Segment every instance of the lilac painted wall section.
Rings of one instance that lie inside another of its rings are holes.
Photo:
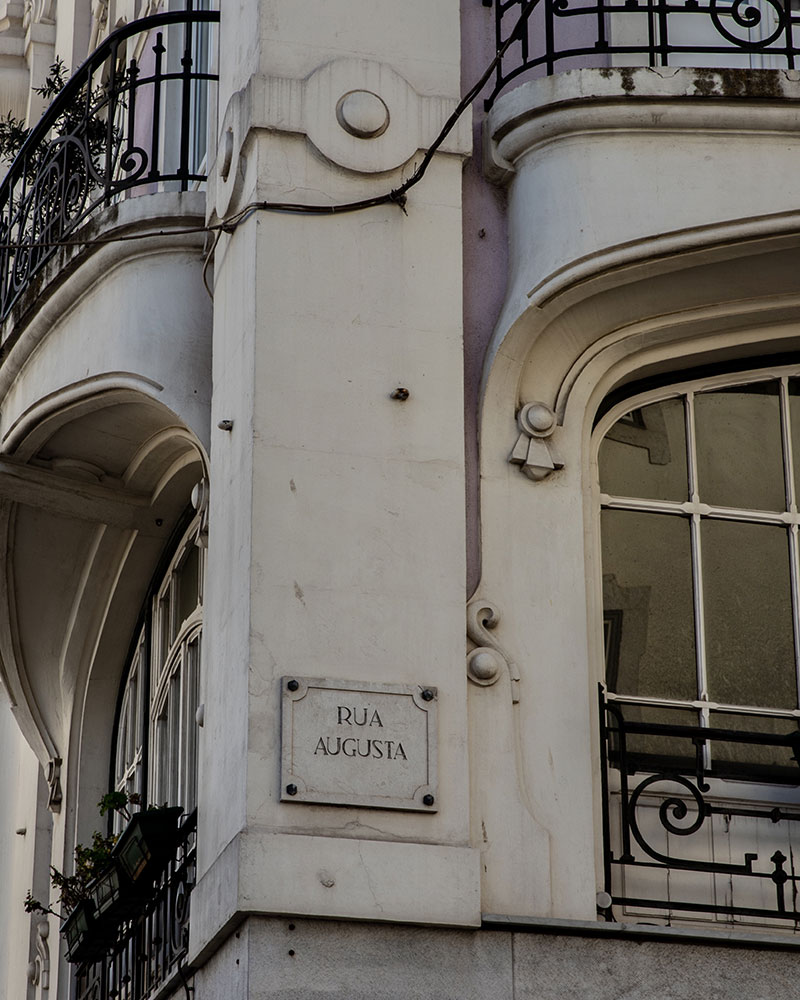
[[[505,190],[489,183],[483,175],[482,154],[482,124],[485,117],[482,98],[473,105],[474,154],[466,164],[463,181],[463,230],[465,410],[466,496],[467,534],[467,596],[472,594],[480,579],[480,546],[478,428],[479,389],[484,356],[505,296],[508,262],[508,241]],[[462,93],[471,87],[494,57],[494,12],[477,0],[462,0]]]
[[[480,545],[479,390],[486,349],[504,300],[508,269],[508,234],[505,189],[488,182],[483,174],[482,129],[486,116],[483,101],[495,87],[492,80],[473,107],[474,156],[466,163],[463,181],[463,267],[464,289],[463,316],[464,344],[467,553],[467,595],[471,596],[480,581],[481,565]],[[462,92],[466,92],[482,74],[495,55],[495,9],[483,5],[482,0],[461,0],[462,54]],[[557,40],[560,50],[591,48],[596,40],[597,22],[592,16],[562,19]],[[530,51],[538,54],[544,32],[544,3],[540,1],[529,22]],[[607,54],[592,53],[562,60],[557,69],[609,65]],[[520,63],[520,46],[516,44],[510,48],[504,64],[504,74]],[[544,75],[547,67],[540,65],[519,75],[510,86]],[[512,28],[519,10],[511,7],[506,15],[505,38]]]

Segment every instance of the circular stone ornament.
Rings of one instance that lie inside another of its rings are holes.
[[[388,108],[382,99],[376,94],[367,90],[353,90],[343,95],[339,100],[336,107],[337,121],[344,131],[357,138],[366,139],[376,138],[384,133],[389,125],[390,117]]]

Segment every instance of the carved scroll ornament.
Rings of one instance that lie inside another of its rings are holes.
[[[516,665],[505,652],[491,633],[499,621],[499,610],[487,601],[477,600],[470,603],[467,608],[467,630],[468,638],[477,645],[467,654],[467,673],[470,681],[480,686],[490,686],[497,682],[504,669],[508,671],[511,683],[512,703],[519,703],[519,692],[520,676]]]

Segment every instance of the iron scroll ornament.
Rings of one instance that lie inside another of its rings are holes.
[[[764,0],[771,8],[771,15],[775,20],[775,28],[770,34],[759,39],[750,39],[749,33],[768,21],[763,12],[756,7],[748,0],[734,0],[732,5],[725,5],[719,0],[710,0],[708,9],[711,20],[720,35],[736,46],[752,50],[764,50],[777,41],[786,30],[791,27],[791,18],[787,18],[785,6],[773,0]],[[726,28],[723,19],[726,15],[734,24],[748,31],[748,38],[740,38]]]
[[[515,78],[536,71],[551,75],[562,68],[586,67],[607,68],[613,65],[612,55],[624,56],[621,74],[634,66],[645,67],[698,65],[706,68],[702,72],[739,65],[735,60],[745,53],[771,57],[774,68],[794,69],[800,62],[800,13],[778,0],[762,0],[762,9],[749,0],[600,0],[586,3],[569,0],[484,0],[485,5],[493,7],[497,48],[514,39],[497,68],[492,89],[484,104],[488,111],[501,91]],[[702,30],[703,21],[712,25],[715,37]],[[693,33],[690,26],[695,22],[700,30]],[[616,31],[624,23],[624,34]]]
[[[786,863],[792,855],[792,831],[800,819],[793,795],[779,794],[772,800],[743,799],[741,782],[747,769],[751,780],[786,788],[798,786],[797,766],[800,761],[800,730],[778,734],[755,730],[735,730],[639,721],[641,706],[625,704],[625,699],[601,690],[600,701],[604,861],[604,887],[610,902],[601,909],[607,920],[614,920],[614,906],[635,907],[635,913],[662,910],[670,914],[712,914],[727,919],[743,917],[764,921],[792,919],[800,924],[800,873]],[[742,844],[740,833],[730,845],[767,847],[770,864],[757,865],[760,855],[744,849],[739,863],[712,860],[727,854],[728,830],[742,818],[749,843]],[[640,822],[640,809],[649,807],[654,820],[667,837],[680,837],[687,846],[676,858],[668,845],[654,844]],[[653,873],[685,872],[680,883],[653,881]],[[692,871],[700,878],[686,899],[674,885],[690,886]],[[760,756],[774,763],[753,764],[752,747],[765,748]],[[724,876],[724,892],[718,896],[714,875]],[[726,752],[715,762],[715,746],[726,745]],[[702,835],[697,850],[691,850],[692,835]],[[744,765],[736,766],[737,746]],[[702,885],[710,886],[705,899]],[[729,789],[725,777],[735,781]]]
[[[675,820],[684,820],[689,814],[689,808],[684,800],[672,794],[662,800],[658,809],[659,819],[663,828],[674,835],[685,837],[697,833],[711,815],[711,807],[706,804],[700,791],[693,783],[681,775],[673,773],[660,773],[648,777],[638,784],[630,796],[628,804],[628,822],[634,838],[645,853],[669,868],[689,868],[693,870],[729,874],[752,875],[752,867],[759,857],[754,853],[745,853],[742,865],[679,859],[657,852],[646,840],[642,834],[637,819],[637,810],[641,795],[649,788],[661,782],[675,782],[685,789],[693,800],[696,810],[696,817],[685,827],[676,825],[670,817],[670,812]]]
[[[209,31],[219,20],[219,11],[187,11],[155,15],[135,21],[110,34],[68,81],[26,139],[0,186],[0,321],[4,321],[62,243],[73,240],[94,211],[115,203],[136,187],[148,193],[163,189],[184,191],[206,180],[206,164],[198,159],[199,134],[207,125],[201,113],[209,89],[219,77],[208,69]],[[7,338],[2,343],[4,356],[11,345]]]

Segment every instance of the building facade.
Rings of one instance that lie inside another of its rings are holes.
[[[0,671],[2,686],[0,981],[8,998],[61,1000],[271,998],[665,998],[793,997],[800,914],[795,849],[800,821],[800,351],[797,11],[783,3],[502,0],[325,0],[0,2],[0,99],[8,112],[0,218]],[[94,880],[83,929],[52,883],[96,833],[121,837]],[[99,816],[97,802],[110,791],[134,797],[127,815]],[[169,829],[163,851],[146,840],[158,815]]]

